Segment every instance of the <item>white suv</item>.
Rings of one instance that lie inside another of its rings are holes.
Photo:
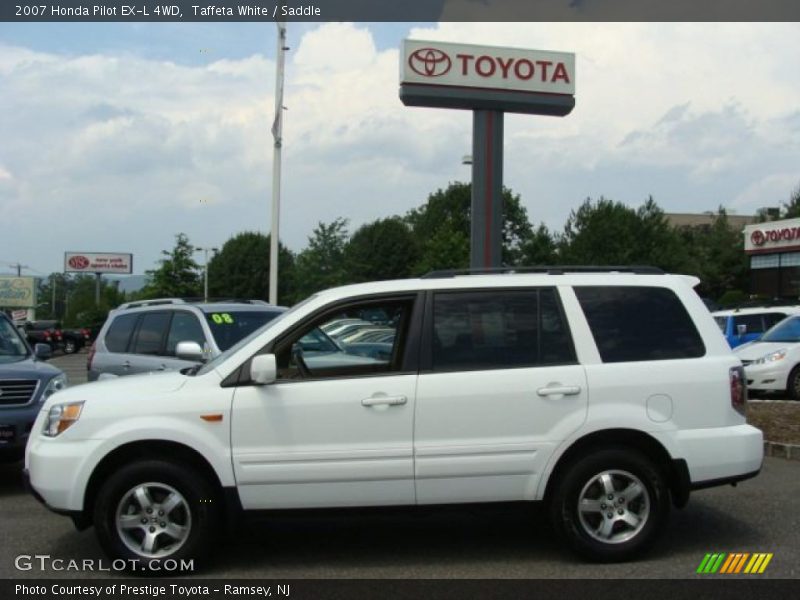
[[[545,501],[560,537],[579,554],[594,560],[623,560],[640,554],[665,524],[671,504],[682,507],[694,489],[740,481],[758,474],[762,461],[762,433],[745,422],[746,392],[740,361],[733,356],[711,315],[692,288],[698,280],[639,267],[598,272],[563,269],[529,273],[473,274],[440,273],[421,279],[352,285],[320,293],[289,310],[205,365],[181,372],[128,377],[60,391],[45,403],[32,431],[26,454],[26,467],[33,493],[51,509],[71,516],[79,529],[94,524],[102,546],[111,557],[147,561],[197,557],[212,549],[223,522],[238,510],[519,501]],[[319,335],[332,320],[378,313],[395,334],[389,352],[370,358],[354,356]]]

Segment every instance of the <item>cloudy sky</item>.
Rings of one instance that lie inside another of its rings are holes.
[[[403,37],[491,44],[576,52],[577,59],[576,108],[567,118],[506,116],[505,184],[521,196],[532,220],[560,230],[568,214],[587,197],[605,196],[636,206],[650,195],[668,212],[704,212],[722,205],[739,215],[785,202],[800,180],[800,24],[409,23],[289,24],[281,238],[291,249],[301,250],[316,223],[345,216],[353,229],[364,222],[406,211],[423,203],[430,192],[470,176],[460,157],[470,152],[472,118],[469,112],[404,107],[398,99],[398,48]],[[16,261],[32,267],[26,274],[40,275],[62,269],[64,250],[133,252],[136,274],[154,267],[161,250],[172,247],[176,233],[184,231],[195,245],[220,245],[239,231],[270,229],[275,26],[269,23],[135,24],[0,23],[0,274]]]

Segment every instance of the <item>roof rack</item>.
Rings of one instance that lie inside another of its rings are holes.
[[[232,298],[227,299],[214,299],[209,301],[209,303],[233,303],[240,304],[263,305],[272,306],[269,302],[259,299],[250,299]]]
[[[162,298],[160,299],[153,299],[141,300],[124,303],[117,307],[117,310],[159,305],[182,304],[187,304],[186,300],[179,298]]]
[[[661,275],[665,274],[663,270],[656,267],[643,265],[625,266],[587,266],[557,265],[555,266],[511,266],[488,268],[478,268],[439,270],[432,271],[422,276],[422,279],[448,278],[463,275],[498,274],[541,273],[553,275],[562,275],[566,273],[610,273],[614,272],[653,275]]]

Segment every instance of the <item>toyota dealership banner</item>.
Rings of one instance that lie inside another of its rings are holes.
[[[475,88],[571,95],[575,95],[575,57],[573,53],[439,42],[407,39],[403,41],[403,56],[401,66],[401,85],[405,83],[466,88]]]
[[[132,254],[126,253],[99,253],[77,252],[66,252],[65,257],[64,272],[70,272],[132,274]]]

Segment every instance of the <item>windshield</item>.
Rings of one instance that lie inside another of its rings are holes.
[[[263,311],[230,311],[207,313],[206,318],[217,345],[222,352],[226,350],[284,312],[275,310],[265,310]]]
[[[27,346],[12,324],[4,318],[0,318],[0,364],[20,361],[28,356],[28,350]]]
[[[316,293],[294,306],[290,309],[280,314],[260,327],[231,346],[214,358],[200,367],[194,374],[201,375],[209,372],[224,362],[231,356],[261,334],[274,325],[280,322],[316,297]]]
[[[759,340],[762,342],[800,342],[800,317],[791,317],[780,322],[767,331]]]

